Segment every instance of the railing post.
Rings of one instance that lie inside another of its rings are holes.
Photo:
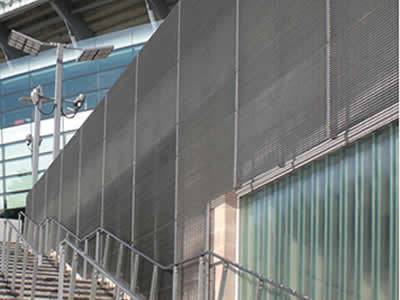
[[[97,263],[101,262],[99,261],[100,257],[100,232],[98,231],[96,232],[95,247],[95,259]]]
[[[149,300],[156,300],[158,297],[158,268],[155,264],[153,267],[153,271],[151,284],[151,288],[150,293]]]
[[[74,298],[75,291],[76,285],[76,276],[77,270],[78,256],[76,252],[74,250],[72,261],[71,271],[70,286],[69,295],[68,299],[71,300],[75,299]]]
[[[103,264],[102,264],[104,269],[106,269],[108,262],[109,250],[110,238],[108,234],[106,236],[104,250],[103,260]]]
[[[39,254],[42,254],[43,252],[43,233],[42,228],[39,224],[38,228],[39,232],[39,237],[38,250]]]
[[[137,287],[137,282],[139,266],[139,255],[135,253],[133,258],[132,265],[131,285],[130,287],[132,291],[135,291]]]
[[[24,297],[25,285],[26,274],[26,270],[28,255],[28,247],[24,245],[23,246],[23,252],[24,250],[23,259],[21,279],[21,291],[20,293],[22,298]]]
[[[8,224],[6,220],[4,220],[3,235],[3,241],[2,258],[2,266],[3,274],[5,274],[6,266],[6,260],[5,258],[7,250],[7,224]]]
[[[95,268],[92,273],[91,288],[90,296],[90,300],[95,300],[97,291],[97,271]]]
[[[172,300],[178,300],[179,298],[180,289],[179,268],[178,266],[174,266],[173,269],[173,284],[172,291],[173,295],[172,296]]]
[[[83,257],[83,278],[87,279],[87,262],[86,257]],[[84,242],[84,251],[85,255],[88,255],[88,240],[87,238]]]
[[[63,290],[64,280],[65,258],[65,251],[64,246],[62,243],[59,247],[59,267],[58,294],[58,300],[63,300],[63,296],[64,292]]]
[[[262,293],[263,289],[263,285],[264,285],[262,280],[258,279],[257,284],[256,291],[256,295],[255,300],[261,300]]]
[[[124,249],[122,244],[121,243],[119,249],[118,253],[116,271],[116,277],[119,279],[121,275],[122,262],[123,256],[123,251]],[[115,285],[114,296],[116,300],[120,300],[121,292],[119,287]]]
[[[12,229],[11,224],[8,228],[7,240],[6,244],[7,244],[6,248],[5,257],[5,274],[6,280],[8,277],[9,261],[9,257],[11,245],[12,235]]]
[[[205,269],[204,256],[200,256],[199,260],[198,273],[198,293],[197,291],[198,298],[196,299],[200,300],[204,300],[205,298]]]
[[[22,230],[21,225],[21,213],[18,213],[18,230],[21,234],[21,228]]]
[[[48,219],[45,223],[44,244],[44,250],[47,255],[49,252],[49,246],[48,242],[49,238],[49,224]]]
[[[31,295],[31,300],[34,300],[35,298],[36,287],[37,277],[37,273],[38,263],[36,255],[34,258],[33,272],[32,275]]]
[[[19,236],[17,236],[14,252],[14,261],[12,277],[11,290],[14,291],[15,291],[16,276],[17,268],[18,259],[19,245]]]
[[[225,288],[227,279],[228,265],[224,263],[223,270],[221,278],[220,287],[219,289],[218,300],[223,300],[224,296]]]

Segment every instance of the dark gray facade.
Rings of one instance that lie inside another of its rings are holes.
[[[46,173],[34,187],[27,205],[28,214],[38,222],[51,215],[82,236],[101,226],[127,241],[131,242],[150,256],[165,264],[198,254],[205,249],[206,204],[220,195],[233,190],[254,177],[291,159],[382,110],[398,102],[398,4],[396,0],[326,0],[275,1],[245,0],[184,0],[177,6],[135,59]],[[196,280],[190,271],[183,278],[187,281]]]

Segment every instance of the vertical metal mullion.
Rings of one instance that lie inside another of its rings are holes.
[[[80,227],[80,207],[81,187],[82,167],[82,151],[83,133],[84,127],[81,127],[79,131],[79,144],[78,165],[77,186],[77,192],[76,199],[77,203],[76,224],[76,233],[79,237]]]
[[[359,232],[359,266],[358,281],[357,279],[358,284],[357,288],[358,294],[359,299],[361,300],[363,297],[362,282],[362,278],[364,270],[364,240],[364,209],[365,205],[364,201],[365,197],[365,175],[364,177],[365,171],[365,158],[363,152],[363,146],[360,142],[360,195],[359,197],[360,201]]]
[[[375,163],[376,177],[376,191],[375,195],[376,207],[376,243],[376,255],[375,262],[376,266],[375,271],[376,275],[374,287],[374,295],[375,299],[378,299],[380,295],[380,283],[381,261],[381,227],[381,223],[382,201],[384,201],[384,196],[382,188],[382,171],[383,167],[382,162],[382,145],[384,141],[380,142],[382,141],[381,135],[377,135],[375,141],[376,156],[372,159]]]
[[[325,224],[324,233],[324,256],[326,264],[325,272],[324,276],[324,280],[327,284],[327,288],[325,289],[324,298],[324,299],[328,299],[329,295],[329,289],[328,289],[330,281],[330,276],[329,253],[329,223],[330,197],[329,188],[330,184],[329,180],[330,176],[329,175],[330,171],[329,160],[327,156],[325,159],[325,195],[324,220]]]
[[[181,254],[179,242],[179,210],[178,203],[179,197],[178,193],[179,183],[179,161],[180,153],[179,149],[180,119],[180,97],[181,63],[181,30],[182,8],[182,4],[180,0],[177,5],[178,5],[177,40],[177,54],[176,59],[177,69],[176,92],[175,115],[175,176],[174,209],[174,263],[177,263],[180,258]],[[177,298],[180,298],[181,291],[180,290],[180,272],[174,277],[178,282],[175,283],[175,290],[177,294]]]
[[[104,229],[104,216],[105,190],[104,192],[105,186],[105,175],[106,153],[106,141],[107,125],[107,121],[108,99],[108,93],[107,93],[104,99],[104,106],[103,125],[102,146],[102,158],[101,189],[101,195],[100,216],[100,227]]]
[[[360,257],[359,253],[360,247],[359,241],[360,237],[360,213],[361,209],[360,200],[360,160],[359,156],[360,152],[359,145],[359,141],[355,145],[355,201],[354,218],[355,224],[354,228],[355,234],[354,233],[355,238],[354,255],[354,263],[353,284],[354,282],[353,290],[355,295],[355,299],[357,299],[358,292],[359,278],[359,270],[360,268],[359,263]]]
[[[63,175],[63,158],[64,152],[61,152],[59,156],[60,156],[60,169],[59,182],[58,201],[58,213],[57,222],[58,220],[61,224],[62,206],[62,195]],[[60,226],[57,226],[57,233],[55,249],[58,250],[58,245],[61,240],[61,230]]]
[[[1,156],[2,161],[2,165],[3,183],[2,181],[3,189],[3,205],[4,209],[6,209],[8,208],[6,188],[6,178],[5,159],[5,147],[3,143],[4,139],[3,138],[3,130],[1,130],[1,139],[2,145],[0,145],[0,146],[2,149],[2,158]],[[32,204],[31,211],[33,211],[33,201]]]
[[[377,190],[376,185],[377,179],[376,158],[377,160],[376,149],[376,135],[374,132],[372,135],[372,157],[371,161],[372,165],[371,188],[371,221],[372,228],[371,247],[371,277],[372,293],[373,297],[375,296],[376,282],[376,277],[377,269],[376,271],[377,247],[377,224],[376,220],[377,212],[377,194],[376,196]]]
[[[236,188],[238,185],[238,176],[237,171],[238,167],[238,145],[239,139],[238,135],[239,117],[239,59],[240,43],[239,38],[240,38],[239,34],[240,8],[240,0],[236,0],[235,13],[235,72],[235,88],[234,111],[234,148],[233,179],[233,188]]]
[[[349,186],[350,182],[349,173],[349,168],[351,167],[350,162],[347,156],[348,156],[346,151],[344,151],[344,184],[343,213],[344,220],[343,229],[342,236],[343,234],[343,263],[342,278],[343,282],[342,287],[343,293],[344,291],[343,299],[345,299],[348,289],[347,285],[350,278],[351,270],[348,265],[348,259],[347,261],[348,253],[348,231],[350,230],[348,226],[349,210],[349,201],[352,201],[352,199],[349,199]]]
[[[343,208],[344,204],[344,186],[346,183],[344,182],[345,178],[344,173],[344,168],[345,152],[343,148],[340,153],[339,182],[339,237],[338,262],[337,266],[338,272],[337,270],[338,280],[338,288],[339,292],[337,294],[343,299],[343,295],[345,291],[342,286],[344,280],[342,272],[343,262],[343,244],[344,232],[345,228],[343,226],[344,222],[343,218],[344,216],[344,212]]]
[[[395,251],[397,243],[397,236],[395,224],[396,224],[396,215],[398,211],[395,204],[397,201],[394,195],[396,187],[395,174],[395,170],[398,163],[398,156],[394,148],[395,140],[394,133],[395,135],[394,129],[392,124],[390,127],[390,147],[389,152],[390,160],[395,162],[390,165],[389,190],[390,211],[389,215],[390,221],[390,232],[389,236],[393,238],[389,238],[389,271],[390,293],[392,299],[397,299],[396,290],[396,278],[395,273],[398,266],[396,263],[396,256],[398,255],[398,251]]]
[[[310,273],[309,278],[310,276],[309,287],[309,293],[310,297],[315,298],[315,292],[316,270],[316,246],[317,236],[315,235],[316,229],[315,223],[316,225],[317,214],[315,208],[316,202],[315,204],[316,186],[315,182],[316,180],[316,169],[315,171],[316,163],[312,161],[311,166],[311,175],[310,179],[311,181],[310,190],[311,188],[310,197],[310,250],[309,248],[310,254]]]
[[[332,116],[331,97],[331,5],[330,0],[326,0],[326,25],[325,23],[326,29],[326,127],[327,137],[330,138],[332,137],[332,127],[331,120]]]
[[[276,202],[276,233],[277,237],[276,248],[276,275],[275,277],[278,282],[282,282],[281,279],[281,246],[282,238],[281,240],[282,235],[281,218],[281,210],[280,191],[279,187],[280,183],[278,180],[274,185],[275,193],[274,201]],[[280,290],[277,290],[276,296],[276,299],[279,299],[282,295]]]

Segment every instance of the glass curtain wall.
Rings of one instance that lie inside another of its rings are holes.
[[[355,143],[315,161],[276,181],[242,198],[240,202],[240,262],[245,266],[314,299],[397,299],[398,295],[398,215],[398,123],[390,125]],[[240,279],[240,299],[255,299],[256,283],[246,276]],[[262,299],[291,299],[275,289],[264,289]]]

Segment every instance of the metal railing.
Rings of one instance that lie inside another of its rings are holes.
[[[210,270],[219,265],[223,266],[219,287],[216,299],[223,300],[225,292],[228,271],[238,274],[245,274],[256,280],[255,295],[257,300],[261,299],[264,288],[271,287],[295,298],[305,300],[311,300],[311,298],[303,295],[294,289],[287,287],[283,284],[265,277],[211,251],[207,251],[201,254],[174,264],[163,265],[158,262],[128,243],[122,240],[112,233],[103,228],[98,228],[80,238],[57,220],[53,218],[48,218],[37,224],[21,212],[21,217],[25,218],[24,231],[28,237],[39,237],[39,241],[33,243],[38,245],[37,252],[40,256],[53,250],[65,261],[65,246],[73,250],[72,272],[76,274],[77,255],[83,259],[83,271],[82,277],[88,278],[88,264],[92,266],[94,271],[91,276],[93,285],[93,277],[97,278],[98,274],[111,280],[115,285],[114,295],[117,300],[124,294],[133,298],[137,289],[139,265],[142,260],[148,262],[153,267],[149,294],[149,300],[157,299],[160,271],[172,273],[173,277],[172,281],[173,285],[172,291],[174,300],[178,299],[179,289],[179,275],[182,269],[189,264],[197,262],[199,271],[198,284],[198,300],[209,299]],[[117,262],[114,276],[107,269],[111,240],[116,241],[118,246]],[[122,281],[120,277],[123,255],[126,250],[131,258],[130,274],[130,283]],[[92,258],[88,253],[89,241],[95,238],[95,254]],[[52,228],[56,226],[56,243],[51,242],[51,237],[55,237]],[[78,245],[84,243],[83,251]],[[65,237],[61,239],[63,232]],[[53,243],[56,247],[52,248]]]

